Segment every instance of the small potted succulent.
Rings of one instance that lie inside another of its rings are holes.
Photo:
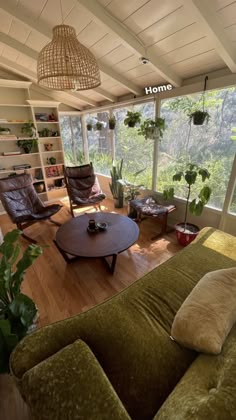
[[[19,260],[20,250],[20,246],[18,240],[22,232],[16,229],[4,235],[4,239],[0,246],[0,309],[0,373],[5,373],[9,372],[9,358],[11,353],[19,341],[34,328],[35,321],[37,316],[37,309],[35,303],[26,295],[22,293],[21,286],[24,279],[25,272],[34,262],[42,252],[42,247],[32,244],[27,247]]]
[[[124,120],[124,124],[128,126],[129,127],[134,127],[139,123],[141,122],[141,114],[142,113],[138,112],[127,111],[126,118]]]
[[[99,121],[97,121],[96,124],[96,129],[97,131],[101,131],[103,128],[103,123]]]
[[[188,209],[194,216],[200,216],[202,213],[204,207],[210,199],[211,193],[211,188],[205,184],[200,190],[198,195],[194,198],[190,198],[192,191],[192,187],[196,182],[196,180],[200,177],[202,182],[204,183],[206,179],[210,179],[210,174],[207,169],[203,168],[191,163],[189,163],[184,171],[177,172],[173,177],[173,181],[179,181],[184,180],[186,184],[187,194],[186,198],[185,211],[184,221],[180,223],[176,224],[175,228],[178,241],[181,245],[185,246],[194,240],[200,230],[198,226],[187,222]],[[172,199],[174,196],[174,188],[172,187],[163,192],[164,200]]]
[[[109,129],[114,130],[116,125],[116,120],[114,116],[111,116],[109,119]]]
[[[165,129],[165,119],[157,117],[155,120],[150,119],[146,119],[140,126],[138,130],[138,134],[144,136],[146,140],[149,139],[157,139],[161,140],[163,136],[163,132]]]

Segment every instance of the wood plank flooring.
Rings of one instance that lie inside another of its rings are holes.
[[[67,265],[53,242],[57,228],[49,222],[39,223],[27,229],[27,234],[37,240],[40,245],[49,245],[44,248],[42,256],[27,271],[23,285],[23,291],[35,300],[39,311],[39,326],[43,326],[76,314],[82,312],[107,299],[131,284],[136,280],[178,252],[181,248],[176,241],[174,233],[168,234],[158,240],[152,241],[151,239],[160,229],[160,225],[150,218],[140,224],[140,235],[137,243],[128,250],[118,255],[115,272],[113,276],[108,270],[102,259],[80,259]],[[0,420],[30,420],[28,411],[20,397],[10,378],[0,376]],[[64,223],[71,218],[66,200],[61,211],[55,216],[55,220]],[[0,219],[0,226],[4,234],[15,227],[4,214]],[[102,211],[115,211],[126,215],[126,209],[114,209],[112,200],[105,200],[102,206]],[[27,242],[21,238],[22,248],[27,247]],[[84,208],[77,215],[91,210]]]

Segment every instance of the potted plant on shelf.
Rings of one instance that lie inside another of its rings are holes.
[[[188,210],[195,216],[200,216],[202,213],[204,207],[210,199],[211,193],[211,188],[205,184],[200,190],[196,198],[191,198],[192,189],[193,185],[195,185],[198,178],[201,178],[202,183],[203,183],[210,178],[210,174],[207,169],[203,168],[191,163],[189,163],[184,171],[177,172],[173,177],[173,181],[178,181],[185,180],[187,192],[186,199],[184,221],[181,223],[176,224],[175,228],[178,241],[181,245],[185,246],[194,240],[198,233],[200,229],[195,225],[187,222]],[[173,187],[163,191],[163,196],[165,200],[172,199],[174,196],[174,189]]]
[[[138,112],[127,111],[126,118],[124,120],[124,124],[128,126],[129,127],[136,127],[134,126],[141,122],[141,114],[142,113]]]
[[[28,154],[31,153],[31,152],[33,148],[37,143],[37,140],[35,139],[31,139],[33,140],[27,139],[29,140],[18,140],[17,142],[17,146],[22,149],[24,153]]]
[[[154,120],[150,119],[146,119],[140,126],[138,130],[138,134],[144,136],[146,140],[149,139],[157,139],[161,140],[163,136],[163,132],[165,129],[165,119],[158,117]]]
[[[27,122],[29,123],[24,123],[21,128],[21,133],[25,135],[26,137],[30,137],[31,138],[36,137],[36,129],[33,122],[31,121]]]
[[[21,292],[21,286],[24,279],[25,272],[34,262],[42,252],[42,247],[32,244],[27,247],[20,259],[18,259],[20,252],[20,245],[18,239],[22,232],[16,229],[5,235],[4,239],[0,247],[0,336],[0,373],[7,373],[9,370],[9,358],[12,351],[17,344],[33,327],[37,313],[37,309],[35,303],[26,295]]]
[[[101,131],[103,127],[103,123],[99,121],[97,121],[96,124],[96,129],[97,131]]]
[[[115,208],[123,208],[123,189],[122,185],[118,181],[122,179],[122,177],[123,159],[122,159],[119,164],[115,165],[113,161],[113,164],[111,172],[110,170],[111,178],[111,183],[109,183],[109,186],[114,200],[114,204]]]
[[[116,125],[116,120],[114,116],[111,116],[109,119],[109,129],[114,130]]]

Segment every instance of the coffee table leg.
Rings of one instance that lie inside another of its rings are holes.
[[[112,262],[110,268],[111,273],[113,274],[114,272],[117,258],[117,254],[113,254],[112,258]]]
[[[105,261],[108,267],[110,272],[113,274],[115,269],[117,257],[118,254],[114,254],[110,256],[112,257],[111,265],[108,261],[106,257],[104,257],[104,261]]]

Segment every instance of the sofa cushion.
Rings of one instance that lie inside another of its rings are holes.
[[[223,269],[207,273],[198,283],[186,299],[177,313],[174,320],[171,331],[171,336],[179,343],[188,348],[205,353],[219,354],[225,339],[227,336],[236,320],[236,303],[235,299],[236,293],[236,266],[235,268]]]

